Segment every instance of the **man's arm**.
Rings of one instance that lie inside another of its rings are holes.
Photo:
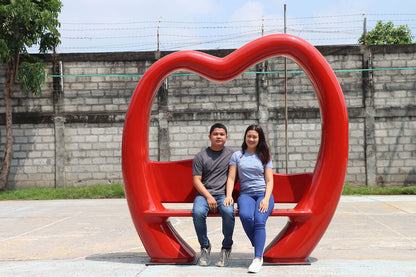
[[[217,204],[215,199],[207,190],[202,182],[202,176],[196,175],[194,175],[193,178],[193,184],[195,188],[198,192],[200,194],[206,198],[210,209],[210,211],[215,213],[217,210]]]

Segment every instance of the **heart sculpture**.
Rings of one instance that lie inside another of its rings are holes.
[[[153,162],[149,160],[148,142],[151,107],[159,87],[167,76],[178,70],[187,70],[217,82],[230,80],[240,75],[249,67],[266,59],[277,56],[285,56],[295,61],[307,74],[314,88],[320,105],[322,130],[320,148],[312,179],[301,199],[293,210],[300,213],[307,211],[311,215],[307,217],[290,217],[286,226],[265,249],[264,258],[266,262],[304,263],[325,232],[334,214],[341,195],[346,172],[348,157],[348,116],[343,93],[335,75],[323,56],[311,44],[293,35],[267,35],[253,41],[223,58],[216,57],[196,51],[182,51],[170,54],[157,61],[149,68],[140,81],[133,95],[126,115],[122,145],[122,168],[127,200],[135,227],[152,262],[188,263],[195,260],[195,252],[179,235],[167,219],[169,215],[162,204],[162,193],[157,183],[162,179],[179,177],[174,168],[169,170],[170,163],[160,163],[167,170],[154,170]],[[159,212],[160,216],[146,216],[150,212]],[[170,162],[179,169],[181,163]],[[183,194],[179,189],[173,193]],[[170,174],[168,178],[163,174]]]

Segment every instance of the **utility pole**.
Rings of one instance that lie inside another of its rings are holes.
[[[157,44],[156,59],[159,59],[160,57],[160,38],[159,40],[160,33],[160,29],[161,21],[162,17],[161,16],[158,23],[157,32]]]
[[[284,73],[285,83],[284,81],[285,87],[285,150],[286,168],[286,174],[288,174],[288,117],[287,98],[287,59],[288,58],[284,57]],[[286,4],[284,4],[284,33],[285,35],[287,31],[286,20]]]
[[[367,45],[366,44],[367,28],[366,19],[365,13],[363,13],[363,45]]]

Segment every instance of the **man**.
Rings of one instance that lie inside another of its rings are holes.
[[[229,258],[233,242],[232,238],[235,222],[235,216],[233,206],[224,206],[223,202],[225,198],[229,164],[231,156],[235,151],[231,148],[224,146],[228,137],[226,127],[220,123],[216,123],[210,129],[209,137],[211,145],[196,155],[193,161],[193,183],[198,193],[194,201],[192,213],[194,225],[201,248],[200,258],[199,262],[201,266],[209,266],[211,261],[210,258],[211,245],[207,235],[207,230],[206,217],[209,212],[215,213],[219,212],[222,218],[222,230],[224,237],[220,254],[217,266],[223,267],[228,265]]]

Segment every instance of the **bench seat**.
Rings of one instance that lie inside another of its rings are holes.
[[[146,216],[153,217],[190,217],[192,216],[192,212],[191,210],[187,210],[177,209],[179,210],[171,209],[167,209],[163,210],[150,210],[144,211],[144,215]],[[277,216],[296,217],[307,218],[311,216],[312,212],[309,210],[282,209],[281,209],[274,209],[270,216]],[[209,213],[208,216],[211,217],[218,217],[221,215],[218,213]],[[238,216],[238,211],[236,211],[236,216]]]
[[[197,193],[193,185],[192,176],[192,159],[172,162],[151,162],[155,180],[157,180],[157,184],[162,188],[159,192],[162,203],[193,203],[195,197]],[[275,199],[275,203],[298,203],[311,184],[313,173],[307,172],[308,173],[288,174],[273,174],[274,182],[273,194]],[[164,208],[144,211],[143,215],[147,217],[163,218],[174,217],[192,217],[191,209],[180,209]],[[303,210],[294,208],[290,209],[274,209],[271,216],[283,216],[305,220],[313,214],[310,210]],[[239,186],[237,182],[233,194],[235,203],[239,194]],[[209,213],[208,216],[213,217],[220,216],[220,213]],[[238,217],[238,210],[236,214]]]

